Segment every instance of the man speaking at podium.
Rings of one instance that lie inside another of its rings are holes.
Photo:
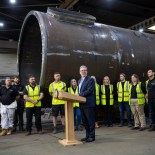
[[[91,142],[95,141],[95,85],[94,81],[91,77],[87,76],[87,67],[85,66],[81,66],[80,68],[80,72],[81,78],[78,82],[79,94],[79,96],[85,97],[86,98],[86,102],[82,104],[80,104],[82,117],[83,124],[86,130],[86,137],[81,139],[81,141],[90,142]]]

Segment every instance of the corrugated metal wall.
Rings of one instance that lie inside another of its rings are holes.
[[[17,42],[3,41],[0,40],[0,79],[3,79],[3,77],[5,78],[7,76],[11,76],[18,75],[17,68]]]

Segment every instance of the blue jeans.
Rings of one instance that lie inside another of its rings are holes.
[[[119,102],[119,106],[120,116],[120,123],[122,123],[123,125],[124,121],[124,110],[126,110],[127,114],[128,123],[132,122],[131,121],[131,110],[128,102]]]
[[[81,111],[79,107],[75,107],[74,110],[74,126],[76,127],[80,125],[81,123]]]

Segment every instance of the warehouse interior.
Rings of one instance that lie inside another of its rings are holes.
[[[80,66],[74,62],[76,61],[82,63],[82,59],[89,66],[93,66],[89,73],[93,75],[100,72],[99,68],[94,69],[95,66],[104,66],[103,69],[104,72],[110,73],[112,81],[116,83],[118,76],[117,71],[125,71],[129,81],[129,74],[133,71],[137,71],[137,73],[143,81],[146,80],[147,75],[146,71],[150,68],[144,64],[149,64],[149,67],[154,67],[154,52],[155,46],[154,42],[155,36],[155,1],[139,0],[0,0],[0,82],[4,83],[5,77],[11,77],[18,76],[23,68],[23,75],[20,75],[21,79],[27,82],[25,74],[32,72],[37,76],[37,82],[44,83],[45,89],[45,93],[49,94],[48,90],[49,81],[53,80],[53,73],[57,71],[52,68],[57,68],[57,59],[66,64],[58,67],[62,73],[66,72],[76,74]],[[60,130],[57,135],[52,134],[51,108],[44,108],[51,105],[51,98],[49,95],[48,98],[45,97],[44,102],[46,104],[43,108],[42,124],[44,129],[44,135],[38,135],[35,133],[30,137],[26,137],[21,132],[8,136],[0,137],[0,155],[30,155],[53,154],[58,155],[62,154],[87,155],[104,155],[129,155],[133,154],[142,155],[154,155],[155,150],[154,146],[155,140],[154,132],[141,132],[129,130],[127,126],[120,128],[118,126],[119,117],[118,106],[114,108],[118,110],[114,112],[115,121],[114,128],[107,128],[103,125],[102,114],[102,110],[100,110],[100,120],[101,128],[96,129],[96,141],[93,143],[85,143],[81,145],[76,145],[69,147],[62,147],[58,141],[63,139],[66,135]],[[58,19],[62,17],[57,16],[50,20],[49,15],[53,7],[53,16],[55,9],[63,9],[64,17],[65,20],[60,24]],[[85,136],[85,131],[75,131],[75,138],[80,139]],[[145,107],[146,115],[146,122],[150,123],[147,103]],[[66,17],[77,17],[76,23],[65,22],[70,19]],[[93,30],[89,32],[86,24],[95,25]],[[105,46],[99,41],[106,40],[106,36],[108,38],[104,50],[99,49]],[[67,75],[63,77],[68,83],[72,76]],[[79,34],[70,31],[77,28],[77,32],[83,32],[83,36]],[[48,33],[45,33],[42,24],[45,24]],[[98,81],[101,82],[101,74],[96,76]],[[106,35],[98,35],[103,29]],[[52,70],[43,70],[44,67],[50,68],[51,65]],[[76,11],[75,16],[73,12],[65,13],[65,11]],[[49,38],[43,42],[42,36]],[[93,46],[90,42],[94,39],[95,45]],[[45,17],[45,21],[40,20],[41,16]],[[51,25],[55,28],[51,30],[49,25]],[[31,11],[27,19],[24,18]],[[58,32],[59,27],[64,30]],[[96,33],[98,37],[91,37]],[[104,58],[106,58],[103,63],[100,61]],[[48,45],[53,42],[53,47]],[[47,48],[42,47],[47,43]],[[82,57],[81,51],[85,52]],[[48,13],[47,14],[41,14],[41,12]],[[81,17],[83,21],[77,19]],[[109,43],[114,42],[114,46]],[[101,52],[106,52],[103,56]],[[43,66],[45,61],[47,66]],[[75,43],[77,38],[80,40]],[[123,55],[124,50],[127,54]],[[34,52],[36,47],[38,51]],[[69,48],[65,48],[68,44]],[[67,58],[71,55],[71,59]],[[79,78],[78,74],[75,78]],[[125,120],[127,116],[125,112]],[[55,46],[58,42],[58,47]],[[149,45],[148,52],[146,51]],[[114,61],[117,60],[120,64]],[[75,71],[73,67],[75,64]],[[87,57],[84,55],[90,55]]]

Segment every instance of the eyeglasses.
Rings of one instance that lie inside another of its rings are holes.
[[[83,71],[83,72],[88,70],[81,70],[79,71]]]

